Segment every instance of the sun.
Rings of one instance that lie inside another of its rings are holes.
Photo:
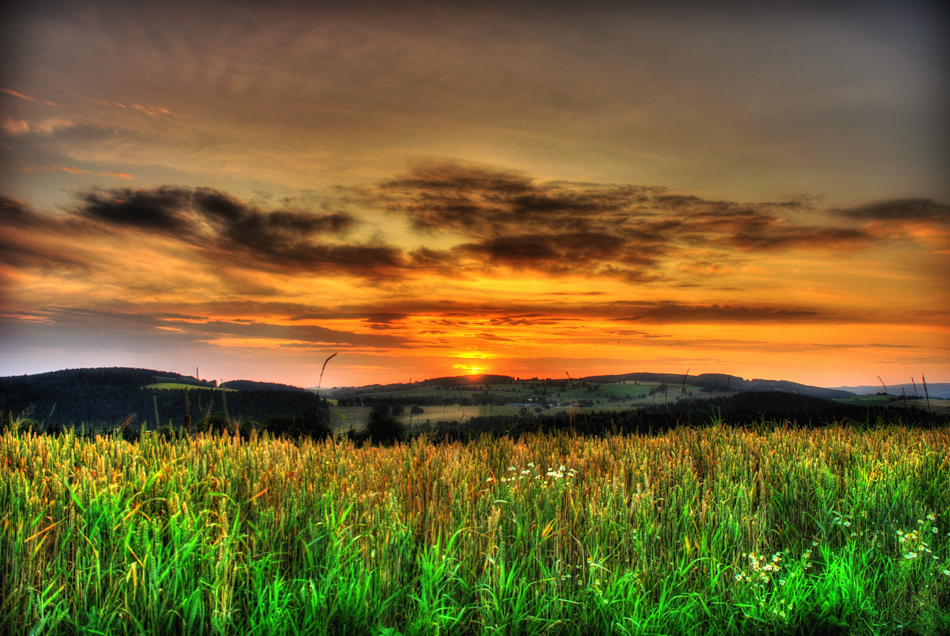
[[[469,365],[455,364],[453,368],[464,372],[468,375],[476,376],[481,374],[486,368]]]

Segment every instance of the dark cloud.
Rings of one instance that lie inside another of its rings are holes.
[[[408,252],[408,261],[413,269],[419,271],[425,270],[432,271],[455,271],[461,268],[458,256],[449,251],[435,250],[424,247]]]
[[[866,232],[857,229],[826,227],[795,227],[789,228],[765,227],[759,231],[739,232],[723,239],[719,242],[747,251],[766,251],[808,248],[817,249],[853,250],[868,247],[872,241]]]
[[[660,191],[652,188],[589,185],[579,184],[539,184],[517,173],[479,167],[444,164],[420,167],[403,177],[381,183],[377,188],[360,192],[362,201],[381,205],[394,212],[407,215],[415,229],[429,231],[457,231],[472,237],[497,238],[509,235],[511,230],[521,232],[528,228],[536,232],[581,232],[603,228],[605,221],[623,221],[623,212],[632,213],[639,202],[646,201],[648,193]]]
[[[315,325],[287,325],[258,321],[217,320],[176,322],[168,319],[167,325],[176,327],[200,340],[206,341],[221,338],[230,338],[295,341],[307,345],[312,345],[342,347],[404,348],[412,345],[407,339],[397,336],[381,334],[361,334],[331,329]]]
[[[95,190],[79,195],[79,205],[74,212],[78,215],[112,224],[142,228],[170,233],[200,235],[204,225],[209,226],[218,239],[255,250],[267,251],[281,248],[293,242],[325,234],[343,234],[355,224],[351,216],[341,212],[325,215],[295,210],[265,210],[245,203],[223,192],[208,188],[187,188],[164,186],[150,189],[125,188],[106,190]]]
[[[241,262],[234,260],[230,264],[263,270],[362,276],[375,279],[399,278],[407,273],[407,262],[401,249],[387,245],[331,245],[300,242],[278,249],[271,247],[249,252],[256,260],[252,262]],[[221,252],[221,259],[234,259],[234,252]]]
[[[561,234],[525,234],[518,236],[493,238],[479,243],[472,243],[461,245],[457,249],[488,257],[494,262],[513,264],[527,264],[539,261],[546,261],[571,266],[593,262],[608,262],[612,260],[642,264],[652,264],[652,259],[625,253],[626,243],[622,237],[606,234],[577,232]]]
[[[125,188],[106,190],[98,189],[78,195],[78,204],[72,211],[72,218],[95,224],[100,230],[117,232],[138,230],[163,235],[194,246],[210,260],[231,266],[265,270],[336,273],[380,277],[395,276],[413,264],[400,249],[386,244],[351,244],[338,241],[356,224],[354,218],[346,212],[323,214],[291,209],[266,209],[246,203],[226,193],[211,188],[187,188],[166,186],[148,189]]]
[[[684,303],[669,301],[659,302],[615,302],[601,306],[602,315],[618,322],[677,323],[728,323],[775,322],[779,323],[840,321],[846,318],[835,312],[821,311],[809,308],[763,304],[750,304]]]
[[[496,334],[490,333],[484,333],[478,334],[475,337],[481,340],[486,340],[496,342],[515,342],[515,340],[510,338],[503,337]]]
[[[377,324],[388,324],[397,323],[402,321],[409,317],[409,315],[404,313],[373,313],[364,318],[365,322]]]
[[[111,224],[173,233],[189,231],[193,231],[193,221],[186,216],[187,208],[190,202],[190,190],[172,187],[162,187],[149,190],[134,189],[130,188],[106,191],[96,190],[82,194],[76,213],[81,216]]]
[[[36,210],[19,200],[10,197],[0,196],[0,227],[17,228],[32,230],[60,230],[64,224],[64,219],[50,216]]]
[[[537,182],[515,173],[468,166],[444,165],[420,168],[401,178],[380,183],[375,189],[361,191],[362,200],[407,216],[415,228],[430,231],[458,231],[475,238],[499,238],[526,233],[613,233],[630,240],[668,242],[672,233],[697,232],[702,234],[759,230],[778,221],[775,211],[801,207],[801,202],[746,204],[709,200],[671,193],[666,188],[623,185],[607,185],[565,182]]]
[[[88,269],[87,264],[81,259],[74,255],[51,249],[22,240],[15,240],[9,236],[0,235],[0,269],[6,267],[26,269],[62,269],[76,271],[84,271]],[[8,228],[8,232],[15,230],[33,232],[46,230],[63,231],[65,225],[61,219],[48,218],[16,199],[0,196],[0,228]]]
[[[608,320],[616,323],[618,329],[626,329],[624,322],[637,329],[645,325],[710,323],[829,323],[868,322],[869,316],[841,307],[828,308],[787,303],[720,302],[686,302],[671,300],[641,301],[606,301],[579,292],[575,294],[566,293],[555,301],[469,302],[448,299],[435,295],[429,297],[419,296],[368,303],[337,304],[332,307],[304,307],[288,303],[261,302],[209,303],[190,305],[189,313],[150,311],[150,315],[175,323],[205,322],[200,316],[242,315],[281,316],[282,321],[354,320],[383,328],[403,326],[413,329],[413,317],[426,317],[426,324],[435,330],[467,328],[564,325],[581,327],[590,320]],[[909,311],[896,310],[893,314],[875,317],[879,321],[902,321],[943,325],[950,314],[946,311]]]
[[[553,325],[565,318],[556,316],[537,313],[533,314],[505,315],[492,317],[489,322],[494,326],[530,326]]]
[[[0,217],[3,225],[14,225],[19,226],[27,224],[35,215],[31,212],[27,206],[20,201],[9,197],[0,196]]]
[[[207,261],[219,265],[222,272],[244,269],[270,272],[357,276],[379,283],[426,275],[463,276],[471,272],[505,275],[506,271],[536,272],[545,275],[609,278],[632,283],[700,284],[701,279],[729,274],[747,253],[812,250],[854,251],[901,236],[901,231],[890,232],[883,224],[946,223],[950,217],[950,207],[923,199],[885,201],[847,210],[821,211],[807,198],[781,202],[745,203],[713,200],[672,192],[660,187],[538,181],[516,172],[453,164],[430,164],[372,187],[346,190],[337,200],[315,197],[273,200],[258,195],[253,204],[216,189],[179,187],[96,189],[78,195],[76,205],[65,214],[41,214],[10,198],[0,199],[0,225],[84,234],[136,232],[156,234],[187,245]],[[404,218],[421,234],[418,245],[395,246],[382,237],[368,242],[351,241],[348,234],[358,221],[341,207],[349,204],[388,211]],[[434,231],[460,236],[454,245],[433,249],[421,244]],[[42,261],[41,247],[28,257],[24,248],[18,262]],[[828,223],[801,223],[805,213],[818,218],[824,212]],[[293,206],[313,204],[320,212]]]
[[[407,314],[389,313],[374,313],[363,318],[363,322],[367,323],[370,328],[377,331],[381,331],[397,329],[401,327],[401,323],[409,317]]]
[[[88,263],[79,258],[66,254],[25,244],[0,237],[0,270],[4,269],[4,266],[26,269],[51,269],[73,271],[88,271]]]
[[[638,251],[620,236],[590,232],[564,234],[535,234],[487,239],[477,243],[465,243],[454,248],[454,253],[483,262],[486,268],[501,266],[516,270],[531,270],[555,276],[570,275],[605,276],[640,282],[662,278],[651,269],[657,261],[652,249]]]
[[[862,229],[851,227],[803,225],[788,217],[798,212],[811,210],[812,201],[806,198],[780,202],[746,203],[711,200],[671,192],[659,187],[536,181],[518,173],[462,164],[425,165],[401,177],[358,192],[358,201],[404,216],[416,230],[459,233],[469,239],[451,251],[462,260],[473,259],[486,267],[500,266],[554,274],[567,273],[614,277],[633,282],[664,280],[663,264],[680,260],[683,250],[704,249],[756,252],[787,250],[854,250],[868,247],[876,238]],[[430,265],[446,258],[445,254],[426,254]]]
[[[950,223],[950,205],[941,204],[929,199],[915,198],[908,198],[875,202],[867,205],[838,211],[840,215],[854,219],[864,220],[897,221],[930,221],[942,223]]]
[[[416,269],[442,267],[452,259],[449,255],[423,249],[407,255],[403,249],[381,242],[355,243],[344,240],[357,221],[347,212],[316,213],[298,209],[267,209],[246,203],[226,193],[214,189],[165,186],[146,189],[133,188],[97,189],[79,194],[75,205],[63,215],[38,212],[11,198],[0,198],[0,226],[26,229],[31,247],[6,245],[7,253],[19,255],[14,263],[26,267],[44,261],[65,263],[64,256],[52,253],[42,242],[43,233],[87,237],[136,233],[161,236],[186,245],[222,270],[246,269],[276,272],[354,275],[374,279],[400,278]]]
[[[418,316],[432,316],[428,323],[434,328],[474,328],[486,323],[493,326],[528,326],[582,323],[589,320],[608,320],[619,323],[653,324],[738,323],[819,323],[855,321],[860,317],[844,309],[826,309],[791,304],[679,302],[671,300],[647,301],[596,301],[578,294],[577,300],[563,299],[556,303],[530,302],[478,303],[421,298],[384,301],[365,306],[355,305],[339,306],[332,315],[327,313],[319,314],[323,318],[355,319],[367,320],[379,315]],[[861,320],[867,321],[867,316],[860,316]]]

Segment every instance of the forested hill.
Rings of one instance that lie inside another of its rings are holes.
[[[708,387],[724,390],[743,392],[781,391],[795,393],[804,396],[828,399],[851,397],[854,393],[844,390],[812,386],[783,380],[746,379],[726,374],[710,373],[695,375],[639,372],[626,374],[584,377],[581,381],[612,383],[624,381],[655,382],[665,383],[673,386],[685,383],[694,386]]]
[[[262,421],[273,415],[295,415],[315,406],[318,398],[312,393],[295,387],[271,385],[264,390],[258,387],[235,391],[216,388],[216,382],[169,372],[131,368],[97,368],[93,369],[73,369],[41,374],[0,378],[0,417],[5,422],[11,419],[28,419],[43,425],[58,423],[64,425],[112,426],[130,420],[136,425],[145,421],[150,429],[166,425],[183,426],[189,417],[196,423],[206,417],[218,414],[237,420]],[[169,383],[178,388],[158,389],[145,387]]]
[[[109,368],[92,368],[70,369],[31,375],[15,376],[0,378],[0,390],[6,393],[8,388],[17,389],[27,388],[54,392],[72,388],[87,387],[141,387],[151,384],[166,382],[210,387],[216,385],[216,381],[202,381],[194,377],[170,372],[136,368],[113,367]]]
[[[419,387],[439,387],[446,389],[476,385],[507,384],[541,382],[549,385],[560,384],[565,386],[582,383],[614,384],[624,382],[653,383],[675,387],[686,384],[693,386],[704,387],[717,391],[742,392],[758,392],[781,391],[805,396],[832,400],[855,396],[851,391],[812,386],[781,380],[746,379],[726,374],[712,373],[689,375],[671,373],[636,372],[623,374],[590,376],[575,378],[567,376],[556,379],[519,378],[503,375],[469,375],[432,378],[411,383],[400,383],[384,385],[366,385],[358,387],[339,387],[335,389],[337,394],[365,394],[377,392],[407,391]]]
[[[446,385],[450,386],[461,385],[465,386],[475,384],[490,384],[511,383],[516,380],[509,375],[482,374],[480,375],[473,375],[451,376],[425,379],[418,383],[425,386],[438,385]]]

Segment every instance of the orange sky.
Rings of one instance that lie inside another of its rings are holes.
[[[138,366],[226,379],[255,379],[313,386],[329,354],[324,386],[378,383],[477,372],[560,377],[641,371],[726,373],[828,386],[906,382],[925,373],[929,382],[950,382],[950,166],[945,114],[949,100],[945,18],[928,4],[881,2],[858,13],[842,7],[806,10],[736,3],[727,14],[684,3],[666,11],[636,3],[596,4],[584,9],[554,5],[373,4],[355,9],[287,2],[261,7],[210,2],[193,5],[97,2],[27,7],[10,13],[3,27],[7,64],[0,77],[0,376],[90,366]]]

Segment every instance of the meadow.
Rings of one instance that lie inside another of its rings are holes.
[[[488,394],[480,392],[481,386],[445,388],[426,386],[375,391],[365,394],[381,401],[391,400],[407,403],[426,398],[446,400],[445,404],[423,406],[422,414],[414,414],[407,408],[403,413],[393,416],[409,431],[423,429],[441,422],[466,422],[478,417],[506,416],[515,417],[523,414],[548,416],[569,412],[581,418],[585,413],[626,411],[636,407],[674,404],[681,395],[703,395],[702,387],[686,384],[676,386],[674,390],[652,393],[661,383],[647,382],[637,384],[603,383],[584,383],[586,388],[566,387],[562,384],[550,384],[544,381],[527,381],[513,384],[495,383],[490,385],[491,395],[509,398],[502,404],[476,403],[478,396]],[[358,431],[365,429],[371,409],[367,406],[338,405],[336,399],[330,398],[331,408],[329,424],[337,433],[344,433],[351,427]],[[716,395],[731,396],[737,392],[720,390]],[[590,406],[578,405],[580,399],[589,400]]]
[[[900,425],[864,427],[837,425],[808,430],[767,422],[755,427],[679,428],[657,436],[583,437],[566,433],[434,444],[422,437],[385,448],[348,442],[203,435],[166,440],[147,432],[134,444],[113,436],[44,435],[7,429],[0,437],[0,632],[23,634],[595,634],[947,634],[950,626],[950,427],[926,430]]]

